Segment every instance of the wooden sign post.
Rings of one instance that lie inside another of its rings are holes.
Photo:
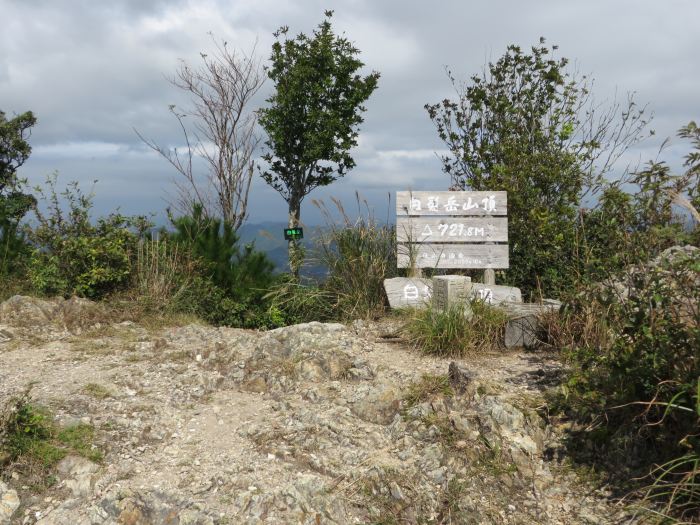
[[[490,192],[452,192],[401,191],[396,194],[397,210],[397,264],[399,268],[411,268],[412,279],[397,278],[384,281],[391,307],[421,306],[431,299],[439,307],[453,296],[464,296],[479,299],[493,305],[508,301],[521,301],[520,289],[495,285],[494,269],[509,268],[508,248],[507,193],[502,191]],[[448,276],[434,278],[432,282],[425,279],[417,279],[421,268],[458,269],[481,269],[485,270],[484,283],[471,283],[468,277]]]
[[[396,194],[397,214],[398,268],[429,268],[496,269],[509,268],[508,249],[507,193],[503,191],[489,192],[451,192],[401,191]]]

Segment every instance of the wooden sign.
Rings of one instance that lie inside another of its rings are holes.
[[[508,223],[506,217],[471,218],[454,217],[406,217],[398,216],[396,229],[398,242],[440,243],[453,242],[457,243],[488,242],[508,242]]]
[[[507,192],[501,191],[441,191],[437,192],[419,191],[400,191],[396,193],[397,211],[397,239],[398,243],[397,264],[399,268],[474,269],[504,269],[509,267],[508,248],[508,242]]]
[[[507,191],[484,192],[452,191],[439,191],[435,192],[423,191],[398,191],[396,195],[397,211],[397,216],[423,216],[427,215],[450,216],[507,216]]]
[[[402,268],[412,267],[411,262],[415,262],[414,266],[420,268],[489,269],[504,269],[509,267],[508,245],[470,244],[424,244],[417,243],[409,245],[399,245],[397,257],[397,267]]]

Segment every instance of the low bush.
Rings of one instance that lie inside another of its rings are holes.
[[[71,183],[61,195],[66,202],[63,206],[56,190],[56,175],[47,179],[48,193],[37,186],[36,192],[46,204],[47,211],[35,210],[39,225],[29,231],[33,249],[29,266],[29,278],[35,290],[44,295],[78,296],[98,299],[126,287],[129,283],[131,271],[131,257],[139,238],[150,225],[144,217],[128,217],[115,213],[97,220],[96,224],[91,223],[92,194],[84,194],[76,183]]]
[[[445,312],[431,307],[413,311],[408,321],[401,331],[414,347],[427,354],[453,358],[477,354],[500,348],[503,340],[503,334],[508,316],[502,311],[492,307],[479,300],[474,300],[468,303],[451,305]]]
[[[0,280],[19,279],[26,270],[26,268],[31,250],[24,231],[17,222],[5,217],[0,216]]]
[[[242,299],[251,294],[259,294],[272,283],[274,266],[264,253],[255,250],[252,244],[241,246],[232,225],[204,215],[201,207],[196,206],[192,215],[170,218],[175,230],[169,233],[162,232],[167,239],[181,245],[190,251],[191,255],[202,261],[204,265],[203,274],[230,297]]]
[[[230,224],[204,216],[201,208],[195,207],[192,215],[170,219],[175,229],[171,232],[161,231],[163,247],[156,253],[143,255],[152,262],[145,261],[143,282],[150,282],[152,286],[161,281],[166,288],[162,291],[171,295],[170,304],[172,310],[193,314],[212,324],[250,328],[271,328],[284,324],[265,298],[274,280],[273,265],[264,253],[256,251],[253,245],[240,246],[238,237]]]
[[[649,518],[663,522],[700,516],[700,402],[697,395],[700,378],[700,249],[692,246],[679,247],[697,238],[700,226],[698,183],[700,179],[700,130],[692,123],[681,130],[680,135],[692,139],[696,149],[686,157],[687,171],[676,177],[664,163],[653,163],[633,175],[631,179],[638,189],[628,194],[613,184],[604,189],[598,208],[582,216],[580,232],[579,265],[576,269],[578,285],[567,299],[560,321],[550,323],[549,336],[560,349],[568,366],[564,384],[552,399],[551,409],[575,422],[569,438],[569,452],[575,460],[607,473],[615,485],[645,499]]]
[[[358,217],[355,221],[348,215],[338,199],[331,199],[341,217],[340,226],[334,222],[330,211],[322,202],[314,201],[326,218],[326,228],[321,236],[319,244],[319,254],[321,262],[329,271],[322,287],[330,294],[334,296],[334,309],[336,317],[346,320],[375,317],[384,313],[388,305],[383,286],[383,280],[397,276],[396,261],[396,242],[395,229],[392,225],[380,223],[370,211],[368,204],[356,194],[356,200],[358,208]]]
[[[565,310],[559,335],[564,345],[564,357],[569,366],[568,376],[554,404],[569,417],[581,423],[584,430],[572,437],[572,451],[579,460],[593,463],[611,473],[618,483],[644,477],[653,469],[653,481],[666,487],[665,498],[674,497],[700,509],[700,491],[692,497],[681,488],[676,496],[668,486],[668,482],[682,480],[686,487],[698,487],[700,471],[695,464],[694,473],[675,471],[693,465],[688,459],[700,455],[700,402],[698,397],[700,330],[700,249],[669,249],[649,264],[630,268],[615,281],[588,287]],[[654,488],[649,493],[660,497],[664,491]],[[631,482],[629,488],[639,487],[639,483]],[[660,469],[653,465],[667,465]]]

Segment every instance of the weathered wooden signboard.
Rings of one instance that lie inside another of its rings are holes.
[[[397,264],[399,268],[407,268],[413,266],[418,268],[465,269],[508,268],[508,245],[445,244],[429,244],[398,245]],[[416,263],[412,265],[412,259]]]
[[[465,219],[452,217],[401,217],[397,218],[397,240],[401,243],[415,242],[426,243],[453,243],[476,242],[508,242],[508,225],[506,217],[477,218],[469,218]]]
[[[508,240],[507,207],[507,193],[503,191],[486,192],[448,191],[437,192],[417,191],[401,191],[396,194],[397,212],[398,267],[405,268],[505,269],[509,267],[508,250]]]

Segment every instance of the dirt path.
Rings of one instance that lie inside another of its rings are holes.
[[[382,339],[392,326],[362,323],[349,327],[314,323],[265,333],[190,325],[150,331],[130,322],[74,333],[58,329],[36,338],[29,329],[3,325],[13,338],[0,344],[0,400],[5,400],[32,383],[35,401],[50,408],[61,426],[80,422],[94,426],[97,446],[105,453],[102,465],[66,468],[54,486],[43,494],[33,494],[12,471],[1,475],[19,494],[22,505],[14,514],[13,523],[67,524],[352,523],[625,523],[622,512],[559,463],[545,461],[546,452],[558,447],[557,438],[535,414],[543,386],[555,379],[558,367],[552,355],[519,353],[497,354],[460,362],[471,373],[468,387],[452,396],[427,392],[409,407],[405,393],[425,375],[446,376],[449,361],[421,356],[403,344]]]

